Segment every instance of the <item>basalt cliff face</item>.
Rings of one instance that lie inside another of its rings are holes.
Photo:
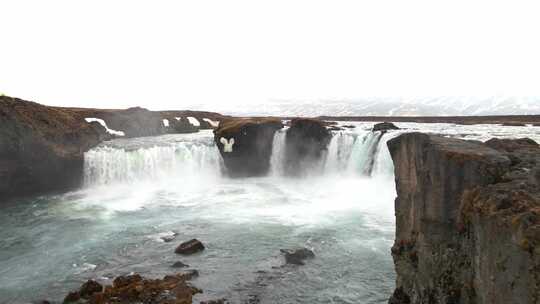
[[[16,196],[25,196],[74,189],[81,185],[83,176],[84,153],[101,142],[117,136],[134,137],[160,135],[170,133],[184,133],[197,132],[201,129],[214,127],[224,117],[217,113],[190,111],[151,111],[138,107],[122,110],[51,107],[32,102],[6,96],[0,96],[0,199]],[[102,124],[94,119],[102,120],[106,128]]]
[[[396,239],[392,250],[397,276],[397,287],[389,303],[540,303],[540,187],[540,147],[529,139],[513,140],[491,140],[486,143],[453,139],[418,133],[400,135],[388,143],[395,166],[396,185],[398,196],[395,203],[396,223]]]
[[[223,120],[220,124],[218,128],[214,130],[214,139],[224,161],[226,171],[229,176],[236,177],[259,176],[266,175],[269,171],[274,136],[275,132],[284,127],[281,120],[272,118],[237,118]]]
[[[88,123],[76,113],[68,110],[48,107],[35,103],[9,97],[3,96],[0,99],[0,181],[0,198],[8,197],[16,195],[29,195],[49,191],[58,191],[77,187],[81,182],[83,168],[84,152],[109,137],[104,128],[98,123]]]
[[[286,134],[286,152],[285,159],[286,165],[285,167],[287,175],[296,176],[302,175],[312,169],[314,165],[319,164],[319,160],[323,157],[325,151],[326,151],[332,137],[331,133],[326,127],[327,123],[321,120],[304,118],[298,118],[292,120]]]

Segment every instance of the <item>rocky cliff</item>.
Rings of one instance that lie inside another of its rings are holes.
[[[219,114],[210,112],[184,111],[151,111],[138,107],[122,110],[79,108],[67,108],[51,107],[32,102],[6,96],[0,96],[0,198],[66,190],[78,187],[82,182],[84,159],[84,153],[101,142],[117,136],[132,137],[159,135],[169,133],[184,133],[197,132],[201,129],[214,127],[224,117]]]
[[[88,123],[76,113],[70,110],[47,107],[39,104],[5,96],[0,96],[0,198],[16,195],[29,195],[49,191],[59,191],[76,187],[81,183],[83,167],[83,153],[103,140],[110,138],[103,127],[98,122]]]
[[[223,158],[226,169],[228,175],[234,177],[259,176],[266,175],[269,170],[274,136],[275,132],[283,127],[281,120],[270,118],[256,118],[250,119],[238,118],[236,119],[228,119],[221,121],[218,128],[214,130],[214,138],[217,146]]]
[[[532,140],[492,140],[486,143],[453,139],[418,133],[410,133],[391,140],[388,144],[395,166],[396,185],[398,196],[395,203],[396,223],[396,238],[392,251],[397,275],[396,290],[388,303],[540,303],[540,262],[539,258],[540,226],[540,193],[539,184],[540,148]]]
[[[331,133],[326,127],[327,123],[321,120],[304,118],[298,118],[292,120],[286,135],[286,143],[285,168],[288,175],[298,176],[313,170],[318,165],[325,152],[332,137]]]

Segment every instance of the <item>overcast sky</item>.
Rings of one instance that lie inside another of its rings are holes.
[[[67,0],[0,0],[0,93],[54,105],[105,107],[125,107],[139,105],[154,109],[178,109],[200,103],[262,103],[274,99],[352,99],[374,96],[398,97],[463,95],[470,96],[507,95],[540,96],[540,1],[454,0],[450,1],[418,0],[397,1],[285,0],[260,1],[252,0],[179,1],[95,0],[89,1]]]

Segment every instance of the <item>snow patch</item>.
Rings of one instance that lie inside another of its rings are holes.
[[[210,124],[213,127],[218,127],[219,123],[219,121],[214,121],[208,118],[203,118],[203,120]]]
[[[190,124],[191,124],[198,127],[200,126],[200,122],[194,117],[187,117],[188,121],[189,119]]]
[[[175,117],[176,120],[179,121],[181,120],[181,117]]]
[[[113,130],[108,128],[107,125],[104,120],[97,118],[85,118],[86,122],[90,123],[93,122],[97,122],[103,126],[106,129],[107,133],[118,136],[125,136],[125,134],[123,131],[119,131]]]
[[[167,119],[163,119],[163,124],[165,127],[169,127],[169,120]]]

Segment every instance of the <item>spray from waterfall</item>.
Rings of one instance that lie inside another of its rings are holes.
[[[95,148],[85,153],[84,174],[85,186],[107,185],[114,183],[130,183],[140,181],[157,181],[166,179],[199,176],[206,174],[210,176],[219,176],[221,160],[215,146],[207,143],[189,142],[181,142],[163,146],[143,147],[131,150],[106,146]]]

